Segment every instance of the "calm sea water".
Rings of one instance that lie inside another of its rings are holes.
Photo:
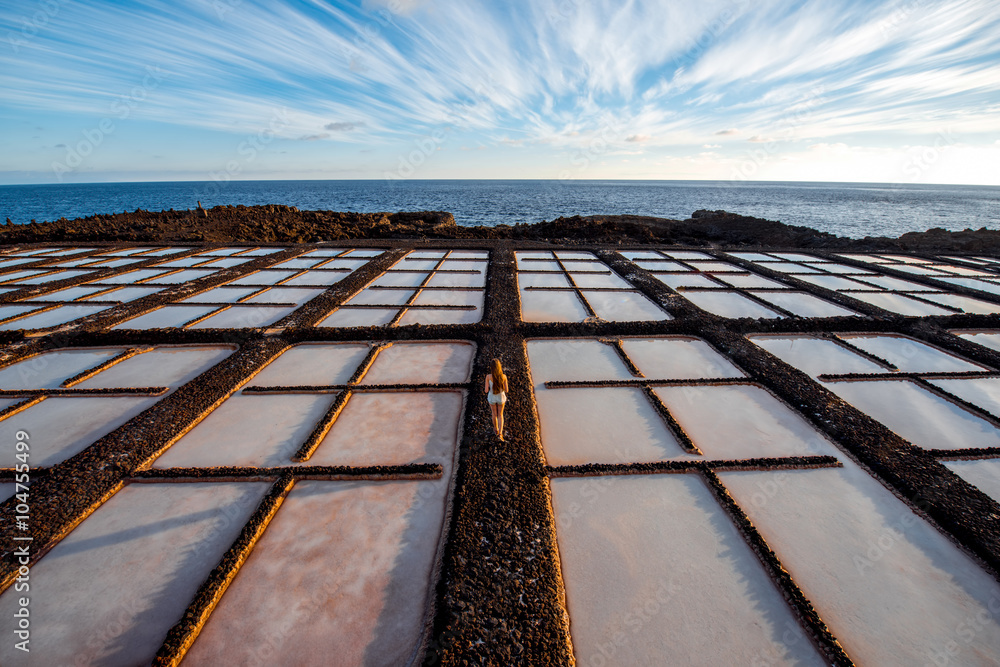
[[[194,208],[199,199],[206,208],[221,204],[285,204],[307,209],[366,212],[436,210],[451,211],[460,225],[486,225],[532,223],[564,216],[602,214],[632,214],[684,219],[697,209],[718,209],[805,226],[849,237],[892,236],[939,227],[951,230],[986,227],[1000,230],[1000,187],[878,184],[703,181],[527,181],[485,180],[380,181],[247,181],[223,183],[173,182],[0,186],[0,221],[9,216],[15,223],[82,217],[96,213]]]

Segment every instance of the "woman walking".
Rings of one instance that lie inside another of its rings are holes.
[[[504,422],[503,413],[508,385],[507,378],[504,374],[499,359],[493,359],[491,372],[486,376],[485,389],[495,431],[502,442],[504,440],[503,433]]]

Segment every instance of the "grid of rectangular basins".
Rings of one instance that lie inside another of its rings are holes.
[[[145,664],[172,642],[175,622],[195,611],[208,615],[193,641],[174,651],[187,664],[318,664],[407,664],[430,639],[436,575],[448,535],[447,520],[469,398],[482,392],[472,375],[477,349],[470,332],[484,320],[490,252],[479,249],[425,248],[402,251],[392,265],[368,273],[294,342],[259,363],[238,367],[230,388],[193,418],[178,416],[175,432],[119,488],[32,566],[34,651],[48,664]],[[789,405],[705,339],[690,335],[532,335],[525,347],[551,502],[573,650],[579,664],[922,664],[942,656],[968,664],[993,664],[1000,656],[999,583],[992,573],[810,421],[810,407]],[[271,327],[392,250],[381,248],[241,248],[15,249],[0,256],[0,328],[16,343],[18,331],[72,330],[75,321],[156,293],[169,296],[99,331],[107,339],[160,329],[240,330]],[[897,332],[854,331],[840,324],[835,331],[745,334],[747,339],[922,450],[996,501],[1000,501],[1000,370]],[[742,263],[694,250],[642,249],[619,253],[702,309],[725,318],[801,319],[864,315],[809,291],[811,286],[831,290],[903,316],[1000,313],[1000,264],[994,258],[843,254],[842,260],[789,252],[727,252]],[[165,332],[156,344],[54,345],[0,367],[0,435],[10,445],[20,430],[31,434],[31,466],[43,477],[84,460],[166,404],[184,406],[190,392],[242,351],[221,334],[211,342],[177,344]],[[521,320],[506,323],[671,326],[678,321],[629,275],[584,250],[517,250],[514,254]],[[0,497],[14,504],[16,451],[0,449]],[[1000,353],[1000,329],[951,328],[960,339]],[[407,325],[451,325],[455,336],[408,341],[394,335]],[[10,586],[0,597],[0,617],[12,618],[20,595]],[[323,341],[333,328],[357,328],[351,340]],[[977,618],[971,638],[955,645],[956,628]],[[0,664],[20,658],[9,641],[0,646]],[[987,293],[984,298],[947,292],[946,283]],[[805,283],[752,272],[746,262]],[[886,273],[886,269],[911,273],[914,282]]]
[[[894,313],[909,316],[946,315],[958,313],[994,314],[1000,312],[1000,304],[950,292],[948,287],[955,286],[1000,295],[1000,274],[996,273],[996,264],[986,262],[981,258],[962,263],[943,258],[939,261],[900,255],[839,254],[832,259],[797,253],[754,253],[732,252],[733,256],[822,288],[832,290]],[[905,273],[907,278],[886,274],[885,269]],[[926,284],[909,280],[910,276],[932,280]],[[836,257],[856,262],[849,265],[835,261]]]
[[[654,338],[529,340],[527,345],[545,455],[552,480],[552,496],[575,655],[583,664],[668,664],[692,661],[720,664],[831,664],[808,638],[813,631],[796,620],[795,593],[804,594],[848,656],[858,664],[917,664],[949,641],[956,626],[975,613],[989,619],[966,651],[971,655],[995,655],[1000,645],[1000,625],[988,611],[1000,592],[999,584],[960,549],[877,481],[828,438],[703,341],[687,337]],[[872,349],[910,368],[932,369],[936,378],[983,368],[929,347],[893,336],[843,337],[850,345],[810,337],[802,347],[783,338],[753,339],[773,352],[789,348],[815,372],[846,373],[882,367],[850,348]],[[955,404],[926,400],[913,407],[882,385],[859,406],[897,427],[922,410],[925,421],[940,424],[940,442],[962,443],[960,412],[1000,439],[1000,430]],[[749,519],[792,577],[797,591],[774,585],[746,533],[734,529],[729,515],[734,512]],[[999,468],[978,472],[997,489]],[[820,381],[835,386],[852,384],[819,374]],[[830,358],[814,348],[820,344],[835,348]],[[734,632],[719,632],[721,618]]]
[[[370,326],[386,326],[416,324],[468,324],[478,322],[482,316],[488,252],[448,250],[437,251],[420,250],[409,253],[336,310],[318,325],[324,327]]]
[[[193,664],[251,663],[279,643],[283,660],[305,665],[334,651],[347,663],[403,664],[421,642],[433,571],[438,558],[474,347],[462,341],[374,343],[307,343],[289,348],[251,377],[153,460],[147,477],[129,482],[33,567],[34,621],[46,638],[35,648],[47,664],[147,664],[208,576],[271,492],[284,499],[240,571],[184,660]],[[161,346],[148,349],[84,348],[51,351],[0,370],[4,410],[0,430],[9,440],[17,429],[31,434],[33,466],[56,466],[233,353],[227,346]],[[0,597],[0,610],[18,603],[13,589]],[[3,468],[16,466],[15,452],[3,449]],[[0,648],[5,664],[18,654]],[[13,484],[4,484],[4,498],[14,493]],[[432,470],[412,475],[414,465]]]
[[[621,321],[653,321],[670,319],[670,315],[651,302],[626,281],[612,272],[607,265],[588,252],[560,251],[520,251],[515,253],[523,320],[529,322],[580,322],[590,320]]]

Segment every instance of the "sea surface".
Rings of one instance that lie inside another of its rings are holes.
[[[233,205],[284,204],[306,209],[367,212],[436,210],[452,212],[460,225],[487,225],[531,223],[572,215],[631,214],[686,219],[697,209],[726,210],[851,237],[890,236],[937,227],[953,230],[988,228],[1000,230],[1000,187],[937,185],[723,181],[473,180],[340,180],[310,181],[155,182],[0,186],[0,218],[22,223],[126,211],[180,209],[227,204]]]

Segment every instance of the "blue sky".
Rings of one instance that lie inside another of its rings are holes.
[[[356,2],[219,0],[130,1],[0,0],[0,184],[140,180],[467,178],[795,180],[1000,184],[1000,4],[996,0],[812,1],[727,0],[671,1],[532,0],[360,0]]]

